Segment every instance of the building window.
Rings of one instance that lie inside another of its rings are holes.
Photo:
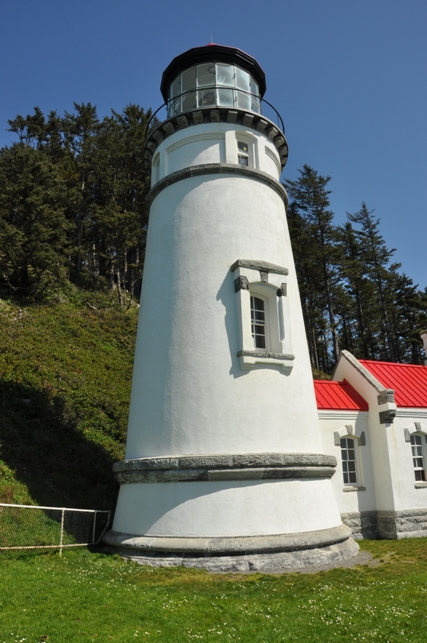
[[[423,482],[427,481],[425,465],[425,449],[426,437],[421,434],[412,434],[410,437],[411,446],[413,463],[415,479],[415,481],[419,482]]]
[[[286,372],[290,372],[293,366],[294,360],[292,349],[289,307],[287,292],[287,280],[288,270],[283,267],[263,261],[238,259],[231,267],[234,283],[238,329],[238,347],[237,354],[242,369],[252,368],[259,364],[266,364],[280,367]]]
[[[266,349],[266,313],[264,300],[255,296],[251,296],[250,299],[251,323],[251,330],[255,348]]]
[[[152,172],[152,186],[156,184],[159,181],[160,177],[160,154],[158,154],[154,157],[153,161]]]
[[[230,144],[230,152],[233,148],[233,158],[230,157],[229,162],[236,163],[236,159],[239,165],[245,167],[250,167],[252,168],[257,167],[257,142],[255,137],[246,132],[243,133],[239,132],[236,135],[236,141],[232,147]]]
[[[242,141],[238,141],[238,164],[241,165],[245,166],[249,166],[249,147],[248,143]]]
[[[340,440],[342,462],[343,478],[344,484],[349,485],[357,485],[357,467],[356,454],[357,446],[355,438],[345,437]]]

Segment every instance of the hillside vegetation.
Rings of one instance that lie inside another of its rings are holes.
[[[111,295],[76,290],[70,302],[21,305],[0,299],[0,502],[23,503],[84,508],[114,509],[118,488],[111,471],[113,462],[123,458],[124,451],[138,307],[134,304],[126,313]]]

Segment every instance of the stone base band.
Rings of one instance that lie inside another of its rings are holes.
[[[108,545],[128,550],[137,550],[141,552],[155,552],[206,555],[225,555],[293,551],[318,548],[336,544],[347,540],[352,532],[345,524],[332,528],[310,532],[287,534],[251,536],[219,537],[185,537],[163,536],[139,536],[113,531],[109,531],[104,537],[104,542]]]
[[[139,483],[179,482],[230,480],[271,480],[280,479],[331,478],[335,471],[336,463],[335,457],[318,454],[248,454],[246,455],[190,456],[158,458],[142,458],[123,461],[114,464],[113,469],[116,479],[120,484]]]
[[[153,567],[168,567],[181,566],[189,568],[200,568],[215,573],[246,573],[250,572],[271,573],[278,573],[316,569],[335,567],[345,564],[359,554],[359,547],[353,539],[348,539],[332,545],[304,550],[260,553],[253,553],[230,555],[197,555],[177,553],[143,552],[135,550],[106,548],[110,551],[142,565],[147,565]]]

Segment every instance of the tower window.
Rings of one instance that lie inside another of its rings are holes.
[[[355,439],[346,437],[340,439],[342,461],[343,477],[344,484],[357,484],[356,453],[356,446]]]
[[[250,297],[251,313],[251,330],[255,348],[266,349],[266,314],[264,301],[258,297],[252,296]]]
[[[245,166],[249,166],[249,147],[248,143],[242,141],[238,141],[238,164]]]
[[[425,442],[426,438],[422,439],[424,437],[420,434],[413,434],[410,439],[411,445],[413,464],[414,469],[415,481],[427,481],[425,463]]]
[[[287,268],[261,260],[239,259],[229,268],[233,274],[239,330],[239,349],[236,354],[240,359],[240,365],[242,369],[249,369],[261,364],[282,368],[287,374],[292,370],[295,357],[292,353],[292,346],[289,307],[287,292]]]

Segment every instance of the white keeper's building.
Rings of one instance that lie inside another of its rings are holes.
[[[318,380],[314,382],[324,451],[337,457],[337,471],[331,480],[343,522],[351,527],[354,538],[398,538],[427,536],[427,366],[360,360],[343,350],[332,381]]]

